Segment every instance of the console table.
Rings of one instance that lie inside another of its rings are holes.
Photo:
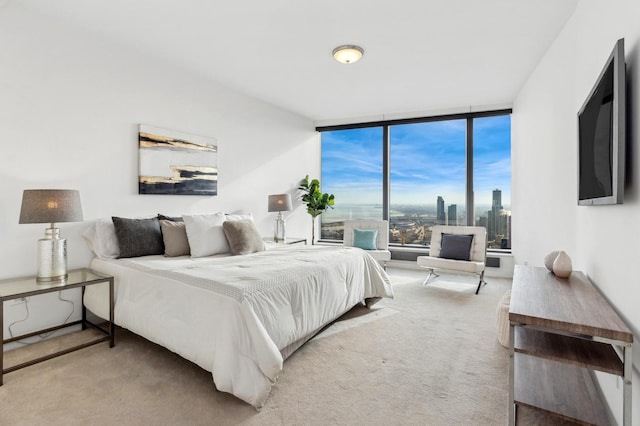
[[[593,284],[580,272],[574,271],[569,278],[559,278],[544,268],[517,265],[514,274],[509,314],[510,326],[510,352],[509,425],[517,423],[517,406],[525,406],[556,414],[563,418],[590,424],[609,424],[607,413],[593,376],[595,370],[623,377],[623,425],[631,425],[632,361],[633,334]]]

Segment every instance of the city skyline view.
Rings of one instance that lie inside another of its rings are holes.
[[[467,169],[469,156],[473,163],[471,173],[473,185],[473,223],[487,227],[493,239],[492,247],[503,248],[510,246],[511,162],[511,130],[510,114],[443,120],[329,131],[322,132],[322,191],[335,194],[335,206],[322,215],[322,239],[342,239],[342,221],[350,219],[383,219],[384,142],[384,133],[388,128],[388,166],[390,241],[427,244],[430,239],[430,227],[436,224],[467,224]],[[472,127],[472,136],[466,133]],[[496,194],[500,200],[496,207]]]

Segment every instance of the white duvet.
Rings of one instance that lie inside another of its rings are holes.
[[[107,260],[93,259],[91,268],[115,277],[115,323],[167,348],[211,372],[217,389],[232,394],[258,408],[263,405],[283,366],[283,353],[286,357],[304,340],[366,298],[393,297],[390,281],[381,266],[363,250],[349,247],[300,246],[285,249],[271,250],[249,255],[201,258],[152,256],[128,259]],[[108,285],[87,286],[84,302],[91,312],[108,319]]]

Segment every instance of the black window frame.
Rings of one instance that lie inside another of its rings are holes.
[[[383,139],[382,153],[383,157],[382,207],[383,220],[389,220],[390,206],[390,127],[395,125],[412,124],[466,119],[466,186],[465,190],[466,206],[466,226],[474,226],[474,208],[475,210],[473,179],[473,120],[479,118],[509,115],[513,112],[511,108],[504,109],[439,115],[424,117],[376,121],[322,126],[316,126],[316,131],[321,133],[325,132],[376,127],[382,127]],[[491,249],[487,251],[498,253],[510,253],[512,249]],[[321,242],[336,243],[341,243],[341,240],[332,240],[320,239]],[[416,250],[427,249],[429,247],[410,246]],[[403,246],[394,243],[390,243],[391,248]]]

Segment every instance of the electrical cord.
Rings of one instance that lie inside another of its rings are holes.
[[[29,317],[30,313],[28,305],[29,302],[25,299],[24,303],[26,316],[22,319],[12,322],[8,327],[8,331],[11,338],[14,338],[12,327],[16,324],[26,321]],[[64,320],[62,324],[66,324],[69,319],[71,318],[75,311],[75,304],[70,300],[62,298],[62,291],[58,291],[58,300],[71,304],[71,311]],[[37,335],[41,339],[45,339],[53,335],[57,330],[55,330],[48,333],[44,333]],[[25,345],[31,344],[28,342],[20,340],[15,342]]]
[[[13,323],[9,324],[8,329],[9,334],[11,338],[14,338],[14,336],[11,328],[16,324],[22,322],[26,321],[29,317],[29,312],[28,303],[25,298],[24,306],[25,305],[26,316],[22,319],[14,321]],[[23,345],[27,345],[30,343],[28,342],[24,342],[19,340],[15,342]]]
[[[71,317],[75,311],[75,304],[70,300],[62,298],[62,291],[58,291],[58,299],[61,301],[71,304],[71,311],[67,317],[65,319],[62,324],[66,324],[67,322]],[[39,334],[39,338],[43,339],[47,338],[54,334],[54,333],[59,330],[55,330],[48,333]]]

